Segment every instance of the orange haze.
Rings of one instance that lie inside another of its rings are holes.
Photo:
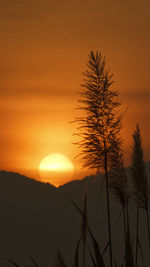
[[[131,136],[137,122],[141,127],[146,161],[150,159],[150,126],[149,122],[150,114],[150,77],[149,73],[150,51],[150,22],[149,18],[150,4],[149,0],[123,1],[118,0],[108,1],[104,0],[70,1],[28,0],[16,1],[0,0],[1,5],[0,14],[0,41],[1,45],[0,54],[0,120],[1,124],[0,131],[0,169],[15,171],[38,178],[38,166],[41,160],[50,153],[62,153],[68,156],[73,162],[75,166],[74,180],[80,178],[86,173],[81,169],[82,161],[74,158],[79,152],[72,143],[75,139],[71,136],[76,130],[76,126],[68,123],[78,115],[76,110],[78,95],[77,93],[80,89],[80,85],[88,54],[91,49],[100,49],[105,56],[109,69],[114,73],[114,87],[120,91],[124,104],[129,107],[124,122],[123,136],[125,141],[126,161],[130,163],[129,154],[132,140]]]

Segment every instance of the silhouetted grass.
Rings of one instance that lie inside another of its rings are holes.
[[[129,205],[132,199],[134,199],[134,196],[132,188],[130,188],[130,193],[129,190],[128,181],[129,177],[127,177],[123,164],[122,156],[117,158],[118,164],[113,170],[111,179],[110,187],[112,194],[112,201],[114,197],[119,202],[122,207],[123,213],[123,222],[122,233],[117,233],[118,235],[124,233],[124,241],[125,239],[124,246],[121,242],[120,247],[122,247],[122,252],[124,249],[124,256],[121,263],[119,263],[118,259],[114,257],[114,251],[113,254],[113,267],[136,267],[135,263],[139,267],[144,266],[149,267],[144,265],[144,260],[143,249],[140,241],[138,238],[138,246],[139,248],[138,253],[138,257],[141,258],[140,265],[138,260],[137,263],[134,259],[134,251],[136,251],[136,247],[133,242],[137,238],[130,226],[130,212]],[[83,240],[83,251],[80,250],[79,242],[78,244],[77,257],[74,266],[82,266],[87,264],[87,261],[85,260],[85,256],[89,255],[91,261],[88,266],[99,267],[106,267],[110,266],[106,264],[104,255],[109,247],[109,241],[103,251],[100,248],[101,246],[94,235],[88,222],[87,193],[84,194],[83,209],[81,209],[67,194],[66,196],[69,201],[74,207],[78,213],[81,217],[81,237],[80,241]]]

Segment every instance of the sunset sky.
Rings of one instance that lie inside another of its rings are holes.
[[[42,159],[52,153],[62,153],[71,159],[75,166],[74,179],[81,178],[86,173],[81,169],[82,161],[74,158],[79,152],[76,146],[71,143],[75,141],[72,135],[76,130],[76,125],[70,124],[79,114],[75,109],[79,97],[78,93],[82,79],[82,73],[85,69],[86,63],[90,50],[100,50],[106,57],[107,66],[114,75],[114,88],[119,90],[125,107],[129,105],[124,121],[123,134],[126,152],[126,164],[130,163],[130,155],[133,132],[137,122],[140,126],[143,140],[145,160],[150,160],[150,70],[149,66],[150,58],[150,0],[98,0],[75,1],[63,0],[0,0],[0,110],[0,169],[19,172],[38,179],[38,167]]]

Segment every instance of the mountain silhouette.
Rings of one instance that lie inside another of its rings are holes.
[[[73,261],[75,246],[80,234],[80,230],[81,220],[80,216],[68,198],[70,198],[82,209],[83,195],[86,190],[87,196],[88,216],[89,224],[100,245],[102,250],[105,246],[108,239],[106,223],[107,225],[107,220],[105,194],[105,189],[102,185],[104,180],[102,175],[85,177],[83,180],[75,180],[57,188],[52,185],[43,183],[16,173],[0,171],[0,266],[11,266],[11,264],[3,261],[2,258],[6,258],[14,260],[21,266],[34,266],[27,254],[31,255],[38,262],[39,266],[54,266],[55,253],[57,248],[61,250],[68,262]],[[121,208],[119,204],[111,199],[111,207],[113,234],[114,249],[122,258],[123,256],[119,245],[123,237],[117,234],[122,232],[122,224],[118,220]],[[147,236],[145,222],[141,222],[144,230],[142,234],[142,239]],[[131,204],[132,221],[130,226],[134,228],[134,210]],[[150,174],[150,163],[146,163],[147,173]],[[147,252],[146,247],[145,254]]]

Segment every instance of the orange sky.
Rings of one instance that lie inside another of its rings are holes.
[[[72,145],[73,140],[72,134],[75,130],[75,126],[68,123],[78,115],[75,109],[78,97],[77,93],[80,89],[80,85],[88,54],[91,49],[100,50],[106,57],[107,65],[114,74],[114,88],[120,91],[124,104],[130,106],[125,118],[123,134],[127,151],[126,159],[130,150],[132,140],[131,136],[138,121],[141,129],[146,160],[150,160],[150,126],[149,122],[150,114],[150,79],[149,70],[150,54],[149,50],[150,44],[150,5],[149,0],[124,1],[116,0],[93,0],[79,1],[59,0],[55,1],[45,0],[0,0],[0,42],[1,46],[0,53],[0,119],[1,123],[0,132],[0,169],[17,171],[33,177],[38,177],[37,169],[40,162],[47,155],[54,152],[63,153],[69,157],[75,163],[75,171],[74,178],[80,178],[85,173],[80,171],[81,161],[73,159],[78,153],[76,146]]]

